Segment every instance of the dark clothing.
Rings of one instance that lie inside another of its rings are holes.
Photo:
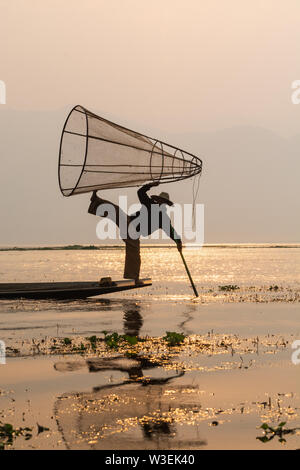
[[[124,274],[124,279],[138,279],[139,275],[141,262],[140,253],[140,239],[131,239],[128,235],[123,237],[122,238],[126,247]],[[96,216],[98,207],[103,204],[110,204],[114,207],[115,211],[115,219],[113,220],[120,229],[120,221],[120,219],[126,220],[127,227],[131,220],[119,207],[119,206],[112,203],[97,196],[95,196],[92,201],[87,212]],[[122,235],[120,230],[120,234]]]
[[[141,235],[146,236],[150,235],[158,229],[163,230],[172,240],[176,241],[180,240],[180,236],[176,232],[173,227],[170,219],[166,211],[165,205],[160,205],[160,206],[156,203],[147,195],[147,191],[152,187],[150,183],[140,188],[137,193],[139,198],[140,203],[146,208],[147,212],[147,217],[148,221],[147,225],[148,229],[146,234],[144,231]],[[141,211],[138,212],[130,216],[129,216],[132,221],[141,215]],[[139,224],[137,228],[138,232],[140,229]],[[158,220],[152,220],[156,218]],[[157,217],[154,215],[157,214]]]
[[[111,204],[115,210],[115,217],[113,220],[120,229],[121,236],[126,245],[126,254],[125,261],[124,278],[131,279],[138,279],[140,270],[141,259],[140,258],[140,235],[147,236],[158,229],[164,230],[167,235],[177,243],[180,241],[180,237],[175,231],[167,214],[165,205],[159,205],[153,202],[146,193],[152,185],[145,185],[138,190],[138,196],[142,206],[141,210],[134,214],[129,216],[122,211],[119,206],[114,204],[95,195],[92,199],[88,212],[92,214],[96,215],[98,207],[103,204]],[[137,236],[133,236],[128,233],[128,228],[132,222],[139,217],[142,222],[141,228],[139,222],[135,228]],[[126,226],[127,230],[127,234],[122,234],[122,227]],[[102,215],[109,217],[109,213]],[[147,224],[143,223],[146,219]]]

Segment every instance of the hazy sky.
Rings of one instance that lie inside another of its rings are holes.
[[[95,241],[94,222],[84,213],[87,197],[79,196],[64,200],[58,193],[56,169],[59,137],[64,119],[71,106],[80,104],[119,123],[178,145],[204,156],[204,180],[198,200],[206,203],[206,241],[299,241],[299,189],[299,140],[295,135],[300,134],[300,106],[291,103],[291,83],[300,77],[300,0],[206,0],[63,0],[0,0],[0,79],[7,84],[7,105],[0,105],[1,197],[1,244]],[[248,167],[253,154],[256,166],[253,176],[258,175],[257,191],[253,180],[247,180],[244,169]],[[175,201],[186,197],[186,186],[168,185]],[[269,219],[273,200],[277,203],[280,182],[280,210],[285,219],[283,225],[277,218],[279,212],[274,209],[272,224]],[[275,177],[268,179],[268,169],[277,172]],[[15,212],[21,199],[25,210]],[[229,216],[224,218],[224,203]],[[231,162],[229,168],[222,158]],[[44,221],[42,213],[48,211]]]

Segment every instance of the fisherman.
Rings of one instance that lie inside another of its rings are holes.
[[[157,181],[143,186],[138,190],[139,201],[142,205],[141,210],[132,215],[125,214],[119,206],[97,196],[97,192],[93,191],[90,205],[87,212],[94,215],[99,215],[99,208],[104,204],[112,205],[114,209],[114,216],[112,220],[121,228],[121,219],[126,220],[126,235],[120,230],[121,236],[126,246],[126,250],[124,276],[125,279],[134,279],[137,286],[142,284],[139,278],[141,260],[140,255],[140,235],[146,236],[150,235],[158,229],[162,229],[177,245],[178,250],[182,252],[182,242],[179,235],[176,232],[166,211],[167,206],[173,206],[173,202],[170,201],[169,194],[165,192],[150,197],[146,194],[152,187],[160,185]],[[110,217],[110,212],[105,210],[102,216],[101,212],[99,216]],[[132,226],[136,228],[135,233],[132,233]]]

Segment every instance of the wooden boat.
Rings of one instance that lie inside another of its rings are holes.
[[[147,278],[148,279],[141,279],[142,283],[138,285],[135,284],[134,280],[107,281],[103,280],[92,282],[52,282],[30,283],[0,283],[0,299],[71,299],[75,299],[84,298],[117,292],[149,286],[152,285],[151,279]]]

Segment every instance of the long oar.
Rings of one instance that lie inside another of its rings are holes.
[[[180,254],[185,267],[187,273],[192,287],[195,295],[197,297],[199,297],[199,295],[197,291],[196,287],[194,283],[188,267],[182,252],[182,250],[178,250]]]

